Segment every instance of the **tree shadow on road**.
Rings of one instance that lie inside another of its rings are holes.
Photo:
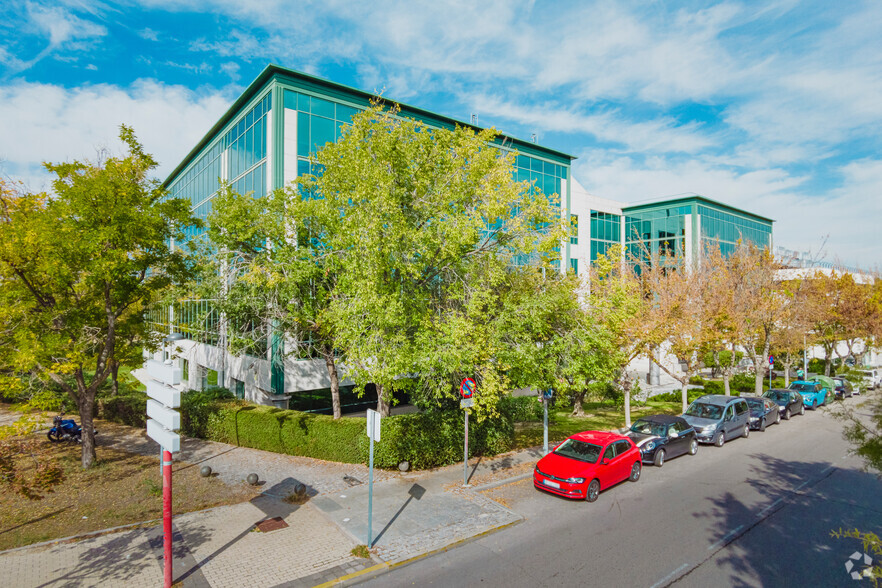
[[[711,510],[693,515],[708,518],[715,541],[708,550],[708,562],[717,551],[721,555],[708,565],[715,565],[719,574],[729,573],[729,581],[720,583],[740,587],[795,585],[841,585],[851,581],[844,569],[845,560],[861,545],[858,541],[833,539],[829,532],[842,528],[856,528],[877,532],[882,528],[882,505],[878,497],[882,491],[882,482],[873,475],[854,469],[833,467],[823,462],[784,460],[763,455],[753,455],[757,462],[747,483],[761,496],[757,504],[747,504],[738,500],[729,492],[711,500]]]

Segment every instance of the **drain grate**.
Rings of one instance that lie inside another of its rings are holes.
[[[350,487],[362,484],[363,482],[359,480],[358,479],[348,475],[344,475],[343,479]]]

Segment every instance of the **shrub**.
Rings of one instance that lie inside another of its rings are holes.
[[[706,381],[700,375],[696,375],[689,378],[689,384],[695,385],[704,386]]]
[[[707,394],[725,394],[725,387],[723,381],[713,380],[707,380],[704,384],[704,392]]]
[[[129,395],[122,395],[97,399],[98,415],[103,419],[135,427],[146,427],[146,401],[148,397],[145,393],[134,393]]]
[[[655,395],[651,397],[651,400],[679,403],[682,401],[682,393],[678,390]],[[717,393],[715,392],[707,392],[702,388],[692,388],[687,391],[687,402],[691,403],[691,402],[707,393]]]
[[[498,405],[498,411],[512,422],[535,422],[543,420],[543,408],[542,403],[537,401],[537,396],[530,396],[516,397],[506,396],[501,398]]]
[[[219,403],[236,399],[235,395],[228,389],[220,387],[212,387],[204,391],[187,391],[182,395],[180,411],[181,415],[181,432],[189,437],[207,438],[208,432],[208,424],[210,415],[219,410]]]

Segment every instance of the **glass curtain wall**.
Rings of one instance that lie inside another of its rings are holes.
[[[590,260],[592,264],[599,255],[605,255],[612,246],[621,244],[621,216],[615,214],[596,211],[592,210],[590,222]]]
[[[770,223],[764,223],[748,219],[708,207],[699,205],[698,212],[700,216],[701,236],[701,247],[718,247],[726,257],[735,251],[738,241],[748,242],[768,248],[771,244],[772,227]]]

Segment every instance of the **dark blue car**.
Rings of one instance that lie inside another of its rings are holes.
[[[634,422],[627,435],[640,450],[642,461],[661,467],[667,459],[688,453],[692,455],[697,454],[698,444],[693,427],[684,419],[678,416],[668,415],[654,415],[641,418]]]

